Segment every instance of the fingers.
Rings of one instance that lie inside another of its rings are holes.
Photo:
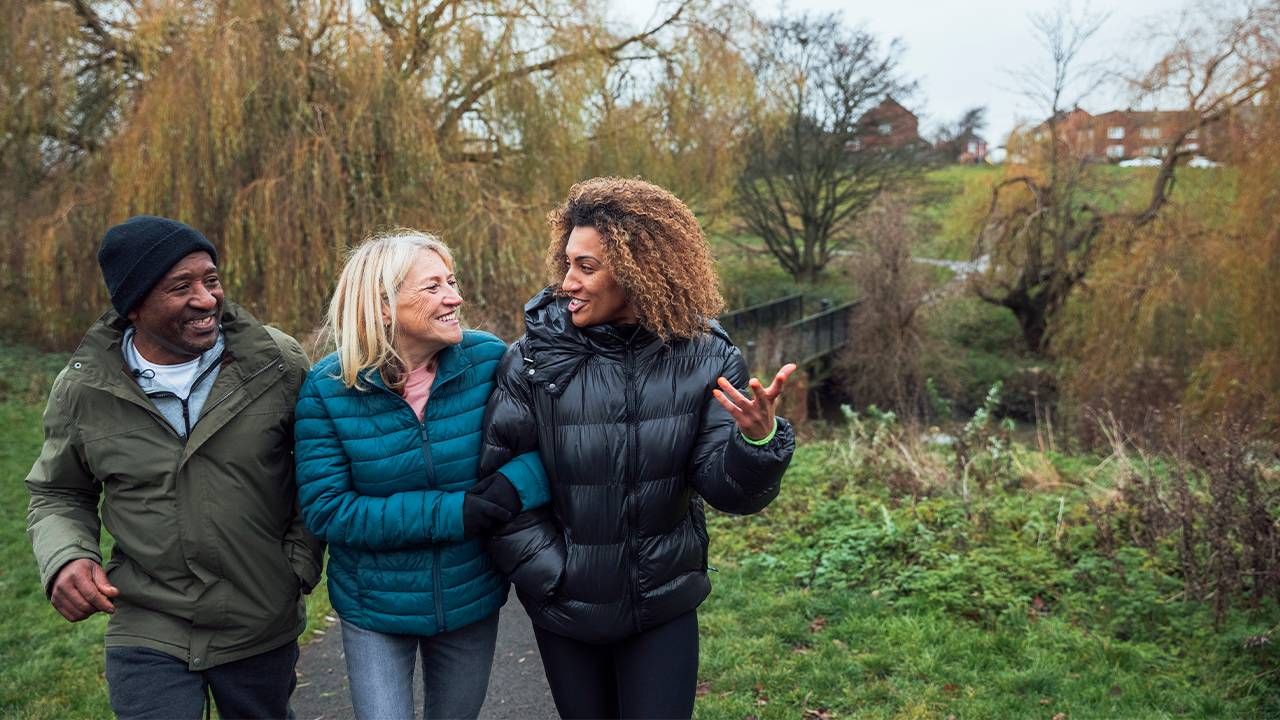
[[[744,408],[748,407],[752,404],[752,400],[746,397],[725,378],[722,376],[717,379],[717,384],[721,390],[728,398],[732,402],[740,408]]]
[[[93,606],[80,595],[78,591],[69,585],[65,587],[55,587],[51,597],[51,602],[55,609],[67,620],[71,622],[77,622],[86,618],[93,614]]]
[[[745,418],[744,411],[727,398],[721,390],[713,389],[712,393],[714,397],[736,422],[741,425]]]
[[[784,385],[790,376],[797,368],[796,363],[788,363],[779,370],[768,389],[763,391],[772,398],[778,397],[781,393]]]
[[[99,592],[109,598],[119,597],[120,591],[115,586],[111,584],[105,570],[99,565],[95,563],[92,567],[92,578]]]
[[[102,593],[95,579],[94,575],[91,570],[88,574],[77,573],[74,577],[75,587],[81,596],[91,607],[90,614],[99,611],[111,613],[115,609],[109,598]]]
[[[91,560],[79,559],[69,563],[58,573],[50,599],[56,610],[71,622],[77,622],[86,618],[99,611],[113,613],[115,608],[108,596],[115,597],[120,593],[107,579],[105,573],[97,563]]]

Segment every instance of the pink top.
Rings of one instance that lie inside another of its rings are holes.
[[[423,418],[430,389],[436,375],[435,365],[425,365],[412,370],[408,375],[402,393],[404,398],[412,408],[421,422]]]

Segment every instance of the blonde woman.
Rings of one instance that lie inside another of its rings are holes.
[[[492,566],[480,540],[515,514],[547,503],[546,476],[535,453],[517,456],[486,478],[477,478],[484,410],[506,344],[491,334],[463,329],[458,313],[462,303],[450,250],[436,238],[411,230],[372,238],[354,251],[343,269],[330,305],[328,326],[338,350],[314,364],[300,392],[295,433],[300,506],[308,528],[329,545],[328,584],[330,599],[341,620],[353,705],[357,718],[412,718],[415,655],[423,657],[426,718],[475,718],[485,698],[497,631],[497,611],[505,602],[508,585]]]

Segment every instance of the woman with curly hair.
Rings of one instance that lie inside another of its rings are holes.
[[[489,539],[489,550],[500,570],[509,574],[531,619],[556,707],[563,718],[690,717],[697,679],[698,647],[696,608],[710,593],[703,500],[728,513],[758,512],[776,496],[794,448],[794,432],[772,410],[794,365],[784,365],[768,388],[749,376],[742,356],[713,318],[723,308],[712,258],[700,226],[688,208],[667,190],[636,179],[598,178],[574,185],[566,202],[551,213],[550,271],[558,286],[543,290],[526,305],[526,332],[505,355],[487,412],[481,474],[536,448],[548,473],[551,507],[521,514]]]

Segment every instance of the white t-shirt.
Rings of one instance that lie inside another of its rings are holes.
[[[199,370],[200,356],[188,362],[172,365],[163,365],[150,362],[139,353],[131,337],[125,350],[129,366],[139,373],[139,377],[148,381],[143,384],[146,392],[168,391],[185,400],[189,396]]]

